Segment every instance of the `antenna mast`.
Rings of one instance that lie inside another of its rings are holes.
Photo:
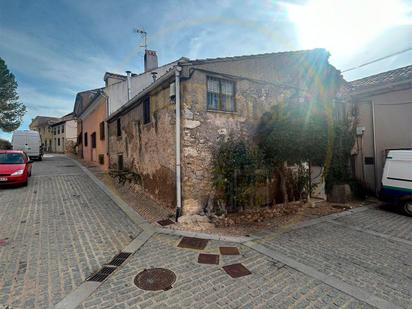
[[[140,29],[136,28],[135,30],[134,28],[134,32],[135,32],[139,34],[140,34],[144,41],[144,44],[139,46],[140,47],[144,47],[145,50],[147,50],[147,32],[143,30],[145,29]]]

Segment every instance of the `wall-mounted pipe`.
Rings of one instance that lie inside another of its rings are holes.
[[[175,145],[176,155],[176,223],[181,213],[181,208],[182,204],[181,197],[181,151],[180,126],[181,122],[180,118],[181,114],[180,89],[180,73],[182,69],[180,66],[176,66],[175,71],[175,82],[176,92],[175,96],[176,120],[176,141]]]

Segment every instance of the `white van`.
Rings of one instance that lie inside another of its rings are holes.
[[[13,132],[12,141],[13,150],[22,150],[32,159],[42,160],[43,150],[41,138],[39,132],[35,131],[27,130],[19,130]]]
[[[382,179],[382,184],[381,197],[385,200],[395,202],[402,206],[406,214],[412,216],[412,150],[392,150],[388,152],[385,164]]]

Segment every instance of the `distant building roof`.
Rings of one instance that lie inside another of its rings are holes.
[[[58,125],[70,120],[76,119],[76,114],[75,116],[74,112],[71,112],[67,114],[60,118],[58,122],[53,123],[51,126],[53,126]]]
[[[61,119],[57,117],[43,116],[35,116],[37,117],[33,118],[31,123],[30,126],[41,126],[50,125],[60,120]]]
[[[77,116],[78,116],[86,109],[96,96],[97,96],[102,92],[104,88],[96,88],[98,89],[93,89],[84,91],[77,93],[73,110],[73,113]]]
[[[403,81],[412,80],[412,65],[392,70],[363,78],[349,82],[351,92],[357,92],[394,83]]]

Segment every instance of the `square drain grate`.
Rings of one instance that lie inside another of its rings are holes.
[[[218,265],[219,263],[219,255],[211,254],[206,254],[200,253],[198,257],[198,263],[203,264],[213,264]]]
[[[235,264],[224,266],[223,268],[227,274],[228,274],[233,278],[237,278],[245,276],[252,274],[251,273],[247,268],[240,263],[236,264]]]
[[[166,226],[174,224],[175,222],[169,219],[163,219],[165,220],[161,220],[157,221],[158,224],[162,226]]]
[[[105,280],[108,276],[116,270],[116,267],[103,267],[96,273],[89,277],[86,281],[92,281],[101,282]]]
[[[112,259],[108,264],[109,265],[118,266],[122,265],[127,258],[131,255],[131,253],[121,252]]]
[[[220,253],[223,255],[240,255],[239,249],[236,247],[219,247]]]
[[[208,244],[208,240],[204,239],[197,238],[193,237],[183,237],[178,245],[178,247],[190,249],[203,250],[206,246]]]

